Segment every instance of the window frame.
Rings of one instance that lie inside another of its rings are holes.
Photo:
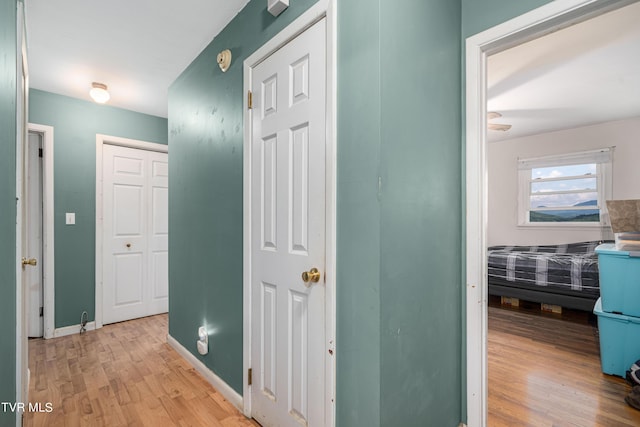
[[[569,153],[534,158],[518,159],[518,227],[531,228],[540,227],[565,228],[597,228],[609,226],[609,218],[606,206],[606,200],[612,199],[612,179],[613,147],[595,150]],[[531,184],[537,181],[531,178],[533,169],[552,166],[558,167],[596,163],[596,171],[595,176],[596,180],[597,206],[600,212],[600,220],[585,222],[576,221],[558,222],[530,222],[531,207]]]

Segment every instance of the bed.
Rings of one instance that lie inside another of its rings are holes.
[[[595,247],[604,242],[598,241],[590,241],[558,245],[528,246],[494,246],[488,248],[488,282],[489,294],[517,298],[534,302],[552,304],[568,308],[591,311],[600,295],[599,284],[598,262]]]

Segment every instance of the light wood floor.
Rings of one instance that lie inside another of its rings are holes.
[[[167,331],[167,315],[162,315],[106,326],[100,330],[49,340],[29,340],[31,378],[30,402],[44,404],[53,403],[52,413],[28,413],[25,417],[25,426],[151,426],[155,427],[174,426],[258,426],[254,421],[248,420],[218,393],[165,342]],[[572,322],[494,307],[489,307],[489,413],[489,427],[514,426],[640,426],[640,412],[628,407],[623,400],[630,388],[623,379],[602,374],[600,370],[597,330],[585,320]]]
[[[211,426],[215,427],[258,426],[255,422],[247,419],[217,392],[180,356],[166,343],[167,327],[167,315],[160,315],[106,326],[96,331],[48,340],[36,339],[29,342],[29,362],[31,377],[29,394],[30,402],[37,403],[45,410],[47,401],[53,405],[53,412],[31,413],[25,414],[25,426],[67,427],[72,426],[151,426],[155,427],[174,426]]]
[[[623,400],[631,388],[622,378],[603,374],[600,369],[599,344],[596,326],[585,321],[574,322],[489,306],[488,363],[489,374],[488,423],[490,427],[513,426],[569,426],[573,427],[608,426],[640,426],[640,412],[628,406]]]

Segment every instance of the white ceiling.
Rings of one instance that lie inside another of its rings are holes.
[[[167,90],[170,84],[243,7],[250,0],[112,0],[105,2],[94,0],[26,0],[30,87],[86,100],[92,81],[108,84],[111,95],[110,105],[167,118]],[[489,132],[489,141],[496,141],[640,115],[640,2],[624,8],[562,30],[491,56],[488,61],[488,111],[499,111],[504,116],[492,122],[512,124],[508,132]]]
[[[90,100],[88,93],[94,81],[107,84],[111,95],[110,105],[167,118],[167,91],[169,86],[208,44],[246,4],[249,0],[47,0],[26,0],[28,55],[30,87],[81,99]],[[212,69],[218,65],[212,61]]]
[[[640,2],[575,25],[488,57],[488,111],[497,111],[504,116],[490,122],[510,124],[512,128],[508,132],[488,131],[488,140],[492,142],[563,129],[640,116]]]

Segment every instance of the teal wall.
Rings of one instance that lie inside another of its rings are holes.
[[[14,402],[16,394],[16,338],[15,334],[16,328],[16,221],[16,105],[16,30],[16,0],[0,0],[0,296],[0,324],[5,332],[0,343],[0,402]],[[0,426],[15,425],[15,415],[0,411]]]
[[[457,426],[463,414],[462,403],[462,280],[460,267],[462,263],[461,152],[460,88],[461,46],[460,3],[453,1],[409,1],[398,4],[363,1],[338,2],[338,192],[337,321],[338,325],[337,422],[339,426]]]
[[[430,1],[412,0],[401,3],[381,2],[381,166],[382,188],[380,198],[381,226],[380,284],[381,290],[381,426],[456,426],[460,421],[461,318],[462,280],[460,269],[462,257],[461,241],[460,154],[461,149],[460,90],[461,51],[460,28],[460,2],[449,0]],[[347,142],[340,138],[339,145]]]
[[[317,0],[296,0],[276,19],[266,11],[266,3],[262,0],[252,0],[202,52],[173,84],[169,91],[169,142],[170,146],[169,213],[169,278],[169,333],[240,394],[242,391],[242,320],[243,198],[242,194],[243,164],[243,60],[313,4]],[[203,357],[196,352],[197,328],[205,323],[212,334],[209,354]],[[216,62],[217,53],[227,48],[232,51],[233,61],[226,73],[222,73]]]
[[[381,9],[379,1],[338,1],[338,70],[337,165],[338,169],[337,216],[337,338],[336,418],[338,426],[379,426],[381,415],[381,286],[380,281],[381,217],[378,187],[382,138],[381,59]]]
[[[338,1],[338,153],[337,416],[339,426],[412,425],[457,425],[461,415],[461,295],[460,116],[460,3],[447,1],[409,1],[399,9],[366,0]],[[312,3],[295,2],[277,21],[268,16],[262,1],[252,1],[182,74],[169,91],[170,195],[170,334],[195,354],[196,328],[204,322],[215,331],[210,355],[197,357],[239,393],[242,387],[242,60]],[[215,55],[224,48],[230,48],[235,58],[230,70],[223,75],[215,66]]]
[[[520,0],[516,1],[508,0],[462,0],[462,19],[463,37],[465,38],[483,31],[515,17],[521,15],[545,4],[552,0]]]
[[[400,7],[393,3],[367,0],[338,1],[338,69],[337,320],[337,426],[455,426],[466,417],[464,357],[464,204],[463,76],[464,38],[545,3],[541,1],[408,0]],[[228,25],[174,83],[169,92],[169,139],[172,151],[170,187],[170,334],[195,354],[196,328],[204,322],[214,331],[212,352],[200,360],[240,393],[242,387],[242,60],[314,2],[296,2],[277,20],[267,15],[263,2],[254,0]],[[230,48],[235,58],[230,70],[223,75],[215,66],[215,55],[224,48]]]
[[[29,98],[29,122],[54,127],[54,220],[55,258],[55,328],[79,324],[82,311],[88,311],[89,321],[95,318],[95,191],[96,133],[166,144],[168,139],[166,119],[32,89]],[[65,212],[76,212],[76,226],[65,225]]]

